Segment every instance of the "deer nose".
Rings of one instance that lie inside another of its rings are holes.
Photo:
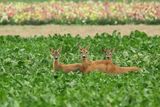
[[[59,57],[55,57],[56,61],[58,58]]]
[[[84,55],[81,57],[85,58],[87,56]]]
[[[108,59],[111,57],[107,56],[105,57]]]

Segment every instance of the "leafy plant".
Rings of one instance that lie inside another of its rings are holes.
[[[49,37],[44,37],[22,38],[18,36],[0,36],[0,106],[17,107],[45,107],[43,106],[51,107],[55,106],[60,107],[65,106],[82,107],[80,106],[95,107],[99,106],[102,107],[110,106],[115,107],[120,106],[134,106],[147,107],[145,106],[155,107],[159,106],[160,96],[160,89],[159,91],[160,83],[160,62],[160,37],[157,36],[153,37],[148,37],[144,32],[135,31],[130,34],[130,36],[121,36],[116,32],[111,35],[105,33],[101,34],[97,34],[94,38],[87,37],[83,39],[78,36],[73,38],[71,35],[59,36],[53,35]],[[53,58],[51,57],[49,49],[50,47],[56,48],[63,47],[63,48],[60,60],[63,63],[72,63],[81,62],[77,45],[79,43],[83,46],[90,45],[90,53],[91,59],[103,59],[103,54],[99,51],[103,47],[112,48],[116,48],[113,58],[114,63],[123,66],[138,66],[142,68],[142,70],[138,72],[132,72],[120,75],[112,75],[106,74],[99,72],[93,72],[89,74],[84,74],[78,71],[69,73],[64,73],[60,71],[53,72],[52,67]]]

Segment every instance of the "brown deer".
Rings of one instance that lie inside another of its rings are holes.
[[[82,66],[81,71],[84,72],[90,72],[94,70],[98,70],[103,72],[115,74],[125,73],[131,71],[136,71],[140,69],[137,67],[120,67],[112,63],[112,60],[102,60],[90,61],[88,58],[88,48],[81,48],[80,46],[80,51],[82,59]]]
[[[54,50],[52,47],[50,50],[52,55],[54,58],[53,69],[56,70],[61,70],[65,72],[69,72],[73,71],[80,70],[80,69],[82,65],[82,64],[77,63],[73,64],[63,64],[59,63],[59,61],[58,60],[60,55],[61,49]]]
[[[104,54],[104,59],[107,60],[112,60],[112,55],[115,50],[116,49],[102,49],[102,51]]]

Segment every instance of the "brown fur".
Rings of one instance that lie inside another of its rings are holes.
[[[53,64],[53,69],[57,71],[57,70],[61,70],[65,72],[69,72],[73,71],[80,70],[80,69],[82,65],[82,64],[77,63],[75,64],[63,64],[59,63],[58,58],[60,54],[60,51],[62,50],[58,49],[59,50],[50,49],[53,56],[55,60]]]
[[[88,49],[86,48],[80,48],[80,50],[82,58],[82,68],[84,69],[80,69],[84,72],[88,72],[86,73],[93,71],[93,70],[97,70],[107,73],[111,73],[116,74],[125,73],[131,71],[136,71],[140,69],[137,67],[120,67],[114,64],[113,64],[111,59],[109,60],[101,60],[93,61],[89,61],[87,57],[88,51]]]

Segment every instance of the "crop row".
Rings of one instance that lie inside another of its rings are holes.
[[[133,23],[137,24],[138,23],[155,24],[159,24],[160,22],[160,3],[156,2],[138,3],[128,3],[130,4],[124,3],[103,2],[99,2],[87,1],[85,2],[76,2],[78,3],[72,2],[52,2],[32,3],[32,4],[20,2],[8,3],[0,3],[0,24],[43,24],[47,23],[62,24],[120,24]]]

